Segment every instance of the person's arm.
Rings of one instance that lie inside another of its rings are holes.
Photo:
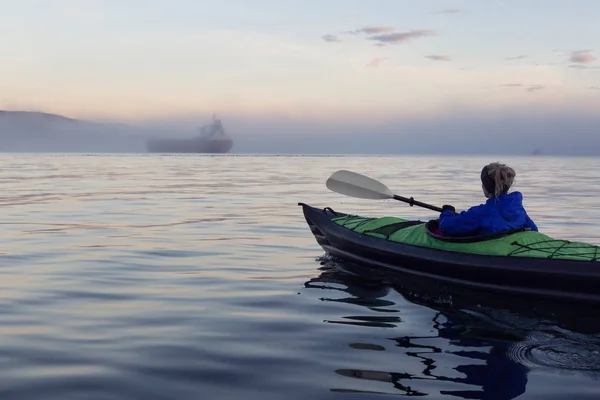
[[[480,227],[481,215],[480,208],[483,206],[475,206],[466,211],[462,211],[460,214],[455,214],[450,210],[445,210],[440,214],[439,223],[439,228],[444,235],[453,236],[464,236],[474,232]]]

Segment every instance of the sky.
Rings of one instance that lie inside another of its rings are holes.
[[[0,109],[45,111],[77,118],[124,121],[183,121],[216,112],[224,118],[274,123],[321,124],[312,129],[354,126],[417,124],[451,120],[456,123],[487,117],[495,121],[518,114],[540,120],[545,115],[563,115],[566,121],[595,120],[595,112],[600,106],[600,33],[600,1],[594,0],[321,0],[0,0]]]

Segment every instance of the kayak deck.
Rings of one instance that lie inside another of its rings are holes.
[[[597,246],[582,244],[590,247],[583,250],[585,257],[573,256],[565,255],[561,257],[540,253],[544,245],[527,255],[516,251],[506,253],[506,249],[489,254],[471,249],[493,242],[514,243],[516,238],[529,236],[534,232],[519,232],[492,240],[473,243],[452,243],[441,241],[429,235],[424,235],[421,242],[393,241],[380,235],[336,223],[351,215],[334,211],[330,208],[319,209],[299,202],[302,207],[305,219],[318,244],[329,254],[364,265],[431,278],[456,285],[516,295],[531,296],[562,301],[600,304],[600,263],[595,255]],[[404,234],[410,230],[424,230],[423,224],[398,219],[396,223],[409,222],[404,229]],[[555,240],[536,232],[535,241],[539,243],[540,235]],[[455,246],[463,246],[462,251]],[[563,248],[570,242],[565,241]]]
[[[461,237],[444,237],[431,232],[428,227],[429,224],[422,221],[410,221],[395,217],[383,217],[377,218],[349,215],[344,215],[330,219],[334,222],[362,234],[376,237],[391,241],[436,249],[475,254],[526,257],[579,260],[583,261],[599,261],[600,255],[600,246],[552,238],[539,232],[521,229],[479,236]]]

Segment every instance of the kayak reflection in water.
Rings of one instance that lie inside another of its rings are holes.
[[[510,332],[502,333],[485,327],[469,326],[468,322],[453,318],[450,314],[445,314],[446,320],[437,326],[439,337],[447,339],[451,345],[464,349],[446,352],[472,361],[468,363],[454,367],[457,372],[462,373],[464,377],[453,377],[437,376],[430,371],[423,372],[437,380],[464,384],[478,387],[477,390],[462,389],[450,390],[441,390],[440,394],[449,395],[466,399],[481,399],[512,400],[525,393],[528,380],[527,375],[529,368],[511,359],[507,355],[510,351],[511,346],[520,339]],[[406,341],[402,346],[409,348],[414,345],[409,340],[422,339],[426,338],[402,338]],[[426,361],[434,361],[422,353],[418,355]],[[490,348],[489,352],[475,350],[476,348]],[[429,346],[434,351],[440,351],[433,346]],[[403,342],[397,339],[400,347]],[[420,346],[426,349],[427,346]]]
[[[495,162],[487,165],[481,170],[481,177],[483,193],[488,200],[483,204],[471,208],[455,215],[455,208],[450,205],[443,205],[439,220],[438,233],[447,236],[474,236],[490,234],[518,229],[528,228],[534,231],[538,231],[537,227],[527,214],[522,204],[523,194],[517,191],[508,193],[516,175],[514,169],[504,164]]]
[[[506,356],[512,346],[523,339],[518,333],[491,326],[480,320],[476,316],[464,313],[443,302],[438,303],[418,291],[414,292],[405,291],[400,293],[406,300],[437,311],[432,321],[432,328],[437,332],[429,336],[412,336],[390,337],[397,347],[405,349],[404,355],[420,360],[424,368],[420,371],[397,372],[355,368],[351,369],[343,368],[335,371],[338,375],[361,380],[388,382],[405,395],[412,396],[427,396],[438,389],[440,394],[450,397],[466,399],[510,400],[515,399],[526,392],[528,368]],[[318,288],[346,292],[352,297],[332,298],[320,298],[324,301],[340,302],[363,306],[367,309],[373,309],[390,311],[395,302],[385,299],[390,290],[389,286],[372,282],[368,284],[360,278],[350,276],[333,268],[322,271],[320,276],[305,283],[305,288]],[[346,318],[355,319],[354,324],[361,326],[392,328],[397,326],[389,316],[366,316]],[[358,349],[385,350],[385,347],[364,343],[351,343],[350,347]],[[460,376],[445,376],[449,366]],[[345,317],[346,321],[325,320],[330,323],[351,324]],[[432,382],[445,382],[453,384],[442,388]],[[399,359],[399,367],[413,364]],[[438,339],[445,339],[447,344],[441,348]],[[326,285],[334,283],[341,284],[347,288]],[[375,392],[369,387],[369,393]],[[378,360],[371,360],[375,365]],[[447,356],[456,357],[452,360]]]

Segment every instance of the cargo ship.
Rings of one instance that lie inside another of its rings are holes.
[[[190,138],[172,139],[149,139],[147,143],[147,151],[153,153],[228,153],[233,146],[233,141],[231,137],[225,133],[222,122],[213,115],[213,123],[198,128],[200,132],[198,136]]]

